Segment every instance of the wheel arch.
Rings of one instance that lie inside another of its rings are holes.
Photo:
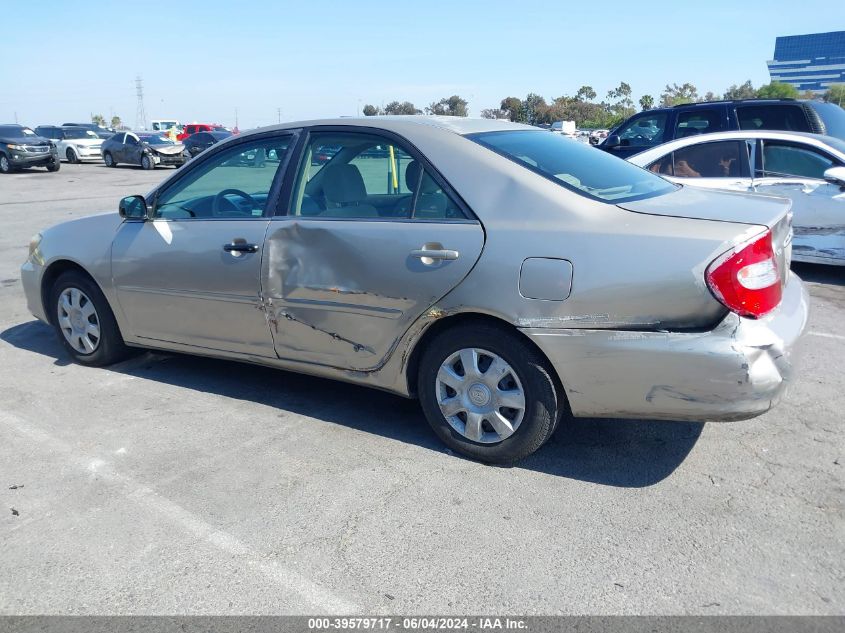
[[[463,312],[444,317],[432,323],[423,333],[414,344],[405,369],[405,377],[410,395],[416,397],[416,389],[418,372],[423,352],[431,341],[435,339],[439,334],[454,327],[477,324],[482,324],[494,327],[514,336],[523,343],[537,352],[546,362],[559,393],[565,400],[565,391],[557,371],[546,354],[527,336],[511,323],[501,318],[484,313],[474,312]]]
[[[82,266],[76,262],[68,259],[59,259],[50,263],[45,270],[41,277],[40,295],[44,313],[47,317],[50,323],[53,324],[54,320],[53,310],[49,307],[49,296],[52,288],[59,277],[64,273],[70,271],[75,271],[87,277],[100,291],[105,296],[102,288],[93,276]]]

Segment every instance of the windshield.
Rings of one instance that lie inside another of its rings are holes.
[[[97,139],[99,138],[97,134],[90,130],[81,128],[77,128],[75,129],[66,129],[63,131],[65,139]]]
[[[143,135],[139,135],[140,140],[147,143],[152,144],[161,144],[174,145],[173,141],[165,137],[160,135],[145,134]]]
[[[472,134],[468,138],[577,193],[600,201],[616,203],[642,199],[665,194],[675,190],[676,186],[649,172],[593,147],[548,132],[547,131],[507,131]]]

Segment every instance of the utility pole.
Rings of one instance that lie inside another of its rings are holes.
[[[281,108],[277,108],[277,121],[280,125],[281,121]]]
[[[18,124],[18,118],[16,110],[14,113],[15,124]]]
[[[139,130],[146,128],[146,117],[145,112],[142,79],[140,75],[138,75],[135,80],[136,86],[137,103],[135,127]]]

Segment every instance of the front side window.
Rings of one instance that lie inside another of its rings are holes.
[[[810,148],[773,141],[764,140],[762,154],[762,169],[757,169],[757,174],[766,177],[788,176],[810,178],[823,180],[825,171],[836,164],[832,159]]]
[[[615,203],[647,198],[665,194],[675,190],[676,186],[657,176],[626,161],[583,143],[574,142],[562,136],[540,131],[523,131],[519,130],[473,134],[467,137],[510,159],[519,165],[543,176],[577,193],[596,200]]]
[[[663,142],[667,117],[667,113],[648,113],[637,117],[617,132],[620,138],[620,145],[634,147],[648,147],[655,146]]]
[[[291,214],[302,216],[318,216],[324,218],[377,218],[460,219],[465,217],[460,209],[418,160],[413,157],[401,144],[377,134],[352,133],[317,133],[310,136],[300,166],[295,187]]]
[[[170,219],[243,219],[260,217],[265,214],[272,185],[290,145],[291,137],[286,135],[267,139],[262,139],[241,143],[215,155],[195,167],[160,195],[156,203],[155,217]]]
[[[128,145],[137,145],[139,142],[137,138],[133,135],[129,134],[128,133],[124,142]]]
[[[743,161],[748,161],[747,145],[739,141],[721,141],[719,142],[706,142],[680,149],[652,163],[648,168],[651,172],[683,178],[738,178],[743,176]]]
[[[681,138],[694,135],[714,132],[724,130],[724,118],[720,110],[716,109],[696,109],[692,111],[679,112],[675,130],[674,138]]]

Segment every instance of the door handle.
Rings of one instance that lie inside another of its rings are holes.
[[[258,250],[258,246],[254,244],[250,244],[239,240],[233,240],[233,242],[224,245],[222,250],[232,253],[256,253]]]
[[[410,256],[424,260],[455,260],[459,257],[459,252],[454,250],[442,249],[431,249],[423,248],[410,251]],[[424,264],[428,262],[423,261]]]

